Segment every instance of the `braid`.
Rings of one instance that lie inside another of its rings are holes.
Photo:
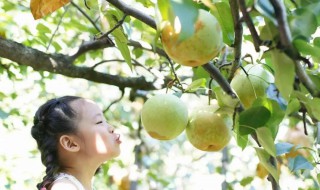
[[[43,164],[46,168],[45,173],[47,174],[43,177],[43,181],[37,184],[37,190],[44,190],[54,181],[54,177],[60,168],[58,158],[58,141],[59,135],[69,133],[73,133],[75,130],[73,119],[75,118],[76,114],[72,109],[69,104],[72,100],[80,99],[80,97],[70,96],[65,96],[58,99],[54,99],[50,100],[41,106],[36,113],[34,119],[34,125],[31,130],[31,135],[36,141],[41,154],[41,160]]]

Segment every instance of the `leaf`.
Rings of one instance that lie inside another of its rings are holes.
[[[295,75],[295,66],[293,60],[286,55],[285,53],[281,52],[278,50],[272,50],[271,53],[271,58],[275,73],[275,83],[281,94],[286,100],[289,100],[290,95],[293,90],[294,79]]]
[[[299,100],[296,98],[291,98],[288,104],[286,111],[286,115],[289,115],[293,113],[298,111],[301,107]]]
[[[121,54],[132,71],[132,64],[131,53],[127,44],[128,42],[127,36],[125,35],[123,31],[122,26],[120,26],[113,30],[111,34],[115,37],[115,42],[116,46],[119,50]],[[107,31],[107,29],[104,22],[108,22],[111,29],[118,25],[119,20],[122,16],[120,12],[114,9],[109,9],[106,11],[103,10],[103,5],[105,4],[101,4],[100,11],[101,19],[104,30]]]
[[[265,127],[261,127],[256,130],[257,136],[259,141],[262,146],[268,153],[274,157],[276,156],[276,149],[274,143],[274,137],[273,139],[272,134],[270,130],[271,129],[269,129]]]
[[[239,119],[239,123],[240,127],[239,129],[240,135],[246,135],[250,134],[256,129],[260,127],[262,127],[267,123],[270,118],[271,114],[269,110],[263,106],[255,106],[257,107],[252,107],[240,113]]]
[[[259,158],[260,162],[268,171],[274,178],[277,182],[278,184],[279,182],[279,173],[276,167],[273,166],[269,161],[270,156],[264,149],[260,148],[255,148],[257,154]]]
[[[276,155],[278,156],[284,154],[289,153],[294,146],[293,144],[285,142],[280,142],[276,144],[275,145],[276,151]]]
[[[180,33],[178,41],[182,41],[188,38],[194,34],[195,30],[194,23],[196,22],[199,12],[193,1],[194,0],[170,0],[170,3],[174,12],[174,14],[176,17],[174,21],[175,22],[179,22],[181,26],[179,26],[175,23],[170,23],[175,27],[177,26],[180,27],[181,33]],[[177,28],[175,28],[175,30],[180,30]]]
[[[237,115],[236,113],[236,118],[233,120],[235,120],[234,129],[233,131],[236,133],[235,136],[237,144],[240,148],[242,148],[243,151],[247,145],[248,141],[248,135],[240,135],[240,131],[239,122],[237,122],[239,117],[238,113]]]
[[[309,114],[318,120],[320,120],[320,98],[312,98],[314,99],[309,99],[308,103],[306,104],[305,105]]]
[[[279,125],[282,121],[285,115],[285,113],[281,108],[279,104],[274,100],[266,98],[262,98],[260,97],[254,101],[253,106],[263,106],[268,109],[271,115],[268,121],[265,125],[268,129],[269,128],[272,134],[273,139],[275,139],[278,132],[279,126]]]
[[[206,83],[206,79],[205,78],[202,78],[198,79],[192,82],[185,90],[187,92],[195,92],[197,89],[201,87],[205,87]]]
[[[304,8],[299,8],[295,10],[292,15],[289,16],[288,21],[289,26],[291,29],[292,35],[294,39],[297,36],[303,36],[309,38],[316,30],[318,26],[317,23],[317,19],[314,13],[308,9]]]
[[[160,13],[162,18],[160,19],[163,20],[169,20],[169,12],[171,7],[170,6],[169,0],[159,0],[161,1],[157,1],[157,9],[158,9]]]
[[[40,34],[43,33],[51,33],[51,31],[48,27],[41,23],[39,23],[36,28]]]
[[[299,155],[293,158],[289,158],[289,161],[288,166],[291,171],[294,172],[298,170],[304,169],[311,170],[315,167],[306,159],[303,156]]]
[[[39,19],[51,13],[60,8],[66,4],[70,2],[70,0],[31,0],[30,4],[30,8],[34,19]]]
[[[115,41],[116,45],[121,53],[121,54],[132,71],[132,67],[131,56],[130,51],[128,47],[127,43],[125,43],[121,42],[118,38],[115,38]]]
[[[310,55],[319,59],[320,58],[320,54],[319,53],[320,51],[320,47],[314,46],[313,46],[308,42],[302,39],[295,39],[293,42],[293,44],[298,51],[299,49],[299,52],[305,55]]]
[[[240,185],[245,186],[249,184],[253,181],[254,178],[252,177],[247,177],[243,178],[240,182]]]
[[[230,46],[234,43],[234,30],[233,19],[230,8],[229,4],[225,2],[217,2],[219,3],[212,4],[209,6],[213,15],[216,17],[221,27],[223,35],[223,42]],[[202,0],[203,2],[205,1],[203,0]],[[208,4],[207,2],[206,6]]]
[[[239,102],[239,100],[235,98],[233,98],[224,91],[222,89],[220,86],[216,86],[218,87],[214,87],[213,90],[216,96],[216,98],[220,107],[224,107],[235,108],[236,106]]]

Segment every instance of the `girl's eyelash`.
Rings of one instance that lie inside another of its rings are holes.
[[[101,124],[103,122],[101,121],[100,121],[95,124]]]

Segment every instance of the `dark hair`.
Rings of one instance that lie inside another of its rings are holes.
[[[34,125],[32,126],[31,133],[32,136],[36,141],[41,154],[41,160],[43,164],[46,168],[46,174],[43,178],[43,181],[37,184],[38,190],[42,188],[46,188],[54,181],[54,176],[60,168],[59,167],[57,147],[58,143],[58,139],[61,134],[75,133],[76,129],[74,121],[74,118],[76,118],[76,113],[70,105],[71,102],[78,99],[81,99],[81,97],[73,96],[63,96],[63,97],[52,99],[43,104],[36,112],[34,118]]]

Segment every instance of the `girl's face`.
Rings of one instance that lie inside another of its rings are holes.
[[[76,110],[79,115],[77,123],[78,130],[79,136],[82,141],[80,150],[91,158],[95,157],[103,162],[112,158],[117,157],[120,153],[120,147],[119,147],[121,143],[120,139],[120,135],[114,132],[114,128],[109,124],[107,123],[101,110],[97,104],[90,100],[84,99],[80,99],[71,103],[71,106]]]

